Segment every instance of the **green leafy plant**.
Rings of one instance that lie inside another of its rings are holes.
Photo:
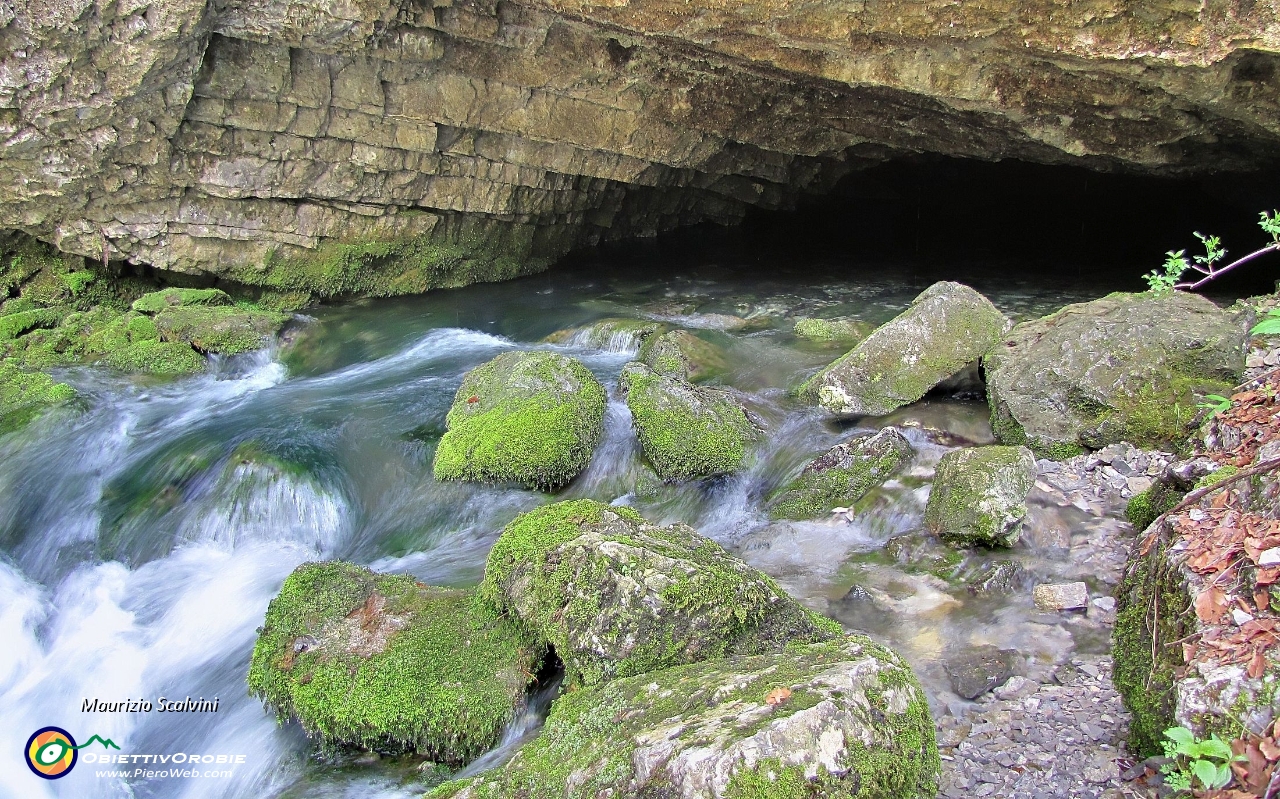
[[[1198,739],[1191,730],[1180,726],[1167,729],[1163,735],[1169,740],[1162,742],[1165,755],[1169,760],[1162,768],[1167,786],[1179,792],[1189,792],[1194,789],[1214,790],[1226,787],[1232,780],[1231,763],[1246,760],[1242,755],[1234,755],[1228,743],[1215,735],[1203,740]]]
[[[1153,270],[1144,276],[1151,293],[1160,296],[1169,294],[1175,287],[1184,272],[1191,266],[1186,257],[1186,250],[1176,251],[1169,251],[1162,270]]]
[[[1163,270],[1154,270],[1143,276],[1151,292],[1157,296],[1166,295],[1176,289],[1197,289],[1224,273],[1253,260],[1266,253],[1280,250],[1280,211],[1260,212],[1259,227],[1272,238],[1270,243],[1228,264],[1220,266],[1219,262],[1225,257],[1227,251],[1222,245],[1220,237],[1197,232],[1193,233],[1205,248],[1205,253],[1188,261],[1185,250],[1167,252]],[[1190,282],[1179,282],[1189,268],[1202,276]]]
[[[1251,335],[1271,335],[1280,334],[1280,308],[1273,308],[1250,330]]]
[[[1229,409],[1232,403],[1230,398],[1215,394],[1207,394],[1202,402],[1197,404],[1197,408],[1206,409],[1209,411],[1208,417],[1211,418],[1216,415]]]

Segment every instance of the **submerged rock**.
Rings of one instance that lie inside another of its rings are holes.
[[[851,506],[871,489],[893,475],[913,452],[911,445],[901,433],[893,428],[885,428],[874,434],[843,442],[809,463],[798,477],[777,494],[770,509],[772,518],[804,519],[827,515],[832,508]]]
[[[1044,611],[1083,610],[1087,607],[1089,600],[1089,594],[1086,584],[1082,582],[1037,585],[1033,592],[1033,600],[1037,608]]]
[[[1035,458],[1026,447],[991,446],[959,449],[948,452],[939,461],[925,512],[925,522],[930,530],[949,543],[960,546],[980,545],[1009,547],[1016,543],[1021,534],[1022,520],[1027,514],[1026,498],[1034,485],[1036,473]]]
[[[989,645],[982,645],[959,653],[951,657],[945,665],[953,692],[965,699],[972,700],[1001,685],[1017,672],[1023,659],[1016,650],[1004,649]]]
[[[981,293],[956,282],[938,282],[921,293],[904,312],[879,328],[850,352],[814,376],[802,388],[800,393],[835,413],[857,415],[883,415],[923,397],[933,387],[965,368],[998,343],[1010,323]]]
[[[523,483],[528,486],[551,489],[564,485],[585,469],[602,434],[606,395],[603,386],[581,362],[552,352],[507,352],[466,373],[446,419],[447,431],[440,440],[433,465],[436,479]]]
[[[1183,438],[1203,393],[1228,393],[1243,372],[1248,323],[1197,295],[1175,291],[1167,296],[1117,293],[1091,302],[1071,305],[1048,317],[1018,325],[984,358],[993,428],[1003,444],[1025,444],[1042,456],[1060,459],[1124,440],[1145,448],[1163,448]]]
[[[839,625],[800,606],[766,576],[683,524],[661,527],[649,523],[628,507],[612,507],[590,500],[574,500],[543,507],[517,517],[505,529],[489,555],[479,596],[495,608],[516,617],[539,639],[549,642],[563,661],[569,683],[587,685],[730,654],[754,654],[779,651],[788,643],[826,640],[840,634]]]
[[[521,750],[501,771],[443,785],[429,799],[505,799],[516,796],[553,796],[568,799],[646,799],[657,796],[666,799],[848,797],[863,799],[931,799],[936,795],[940,763],[933,724],[924,692],[902,658],[862,636],[847,636],[831,642],[792,647],[782,654],[738,657],[683,666],[570,693],[557,700],[539,737]]]
[[[639,360],[661,375],[680,378],[694,383],[728,371],[728,364],[721,348],[685,330],[674,330],[646,340],[640,351]]]
[[[620,381],[644,453],[662,480],[674,481],[730,473],[742,467],[750,444],[759,438],[759,432],[736,397],[727,390],[695,386],[683,379],[660,374],[643,364],[632,362],[624,368]]]
[[[382,750],[411,750],[440,762],[460,764],[492,747],[521,704],[541,656],[541,649],[514,624],[476,605],[471,592],[428,587],[405,575],[382,575],[350,563],[307,563],[294,570],[270,605],[253,653],[248,680],[250,691],[282,717],[296,719],[310,735],[326,745],[349,745]]]

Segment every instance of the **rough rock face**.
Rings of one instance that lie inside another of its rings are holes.
[[[661,479],[673,481],[730,473],[741,468],[750,444],[759,437],[759,432],[734,394],[722,389],[695,386],[682,378],[659,374],[643,364],[632,362],[625,367],[620,382],[644,453]]]
[[[444,0],[299,0],[285,4],[256,0],[115,4],[92,0],[34,0],[0,7],[0,133],[0,227],[19,228],[89,258],[122,257],[182,271],[209,270],[252,282],[317,292],[398,293],[528,272],[571,245],[652,232],[699,220],[736,221],[748,206],[782,207],[858,168],[913,151],[1161,172],[1265,166],[1273,162],[1280,137],[1279,24],[1275,0],[1109,8],[1045,1],[981,4],[773,0],[763,3]]]
[[[1010,323],[983,295],[957,282],[938,282],[921,293],[905,311],[878,329],[842,358],[815,375],[802,388],[800,393],[836,413],[858,415],[883,415],[923,397],[933,387],[964,369],[995,345]]]
[[[380,575],[346,562],[306,563],[292,573],[271,605],[252,655],[248,687],[283,718],[296,718],[309,733],[326,743],[413,750],[446,763],[462,763],[492,747],[521,704],[542,653],[514,624],[477,608],[470,592],[427,587],[404,575]]]
[[[946,542],[958,545],[1012,546],[1020,537],[1023,517],[1027,514],[1026,499],[1035,482],[1036,464],[1033,454],[1025,447],[988,446],[953,450],[945,454],[938,463],[925,513],[925,525]]]
[[[602,434],[606,396],[604,388],[583,363],[551,352],[507,352],[466,373],[446,420],[448,430],[440,440],[435,456],[434,473],[436,479],[523,483],[534,487],[555,488],[564,485],[586,467]]]
[[[681,523],[664,528],[648,523],[630,508],[614,508],[588,499],[549,505],[520,516],[508,525],[489,555],[480,596],[492,606],[519,619],[537,639],[549,642],[563,661],[570,684],[588,685],[730,654],[756,654],[779,651],[789,642],[819,642],[840,634],[839,625],[801,607],[764,575]]]
[[[840,443],[808,464],[796,479],[783,488],[770,509],[770,515],[774,518],[807,519],[828,514],[833,508],[851,506],[872,488],[888,479],[913,452],[911,445],[899,431],[893,428],[885,428],[875,434]]]
[[[861,799],[932,799],[936,794],[940,761],[925,695],[908,667],[898,656],[860,635],[791,649],[782,654],[740,657],[678,667],[571,693],[557,700],[539,738],[526,745],[504,769],[478,778],[445,784],[429,795],[431,799],[496,799],[517,796],[553,796],[574,799],[664,797],[668,799],[850,797]]]
[[[1176,291],[1162,298],[1146,294],[1115,294],[1091,302],[1071,305],[1048,317],[1018,325],[984,359],[994,432],[1004,444],[1025,444],[1044,457],[1062,458],[1123,440],[1147,448],[1164,448],[1185,436],[1185,425],[1196,413],[1197,394],[1225,392],[1238,381],[1243,369],[1248,322],[1220,309],[1204,297]]]

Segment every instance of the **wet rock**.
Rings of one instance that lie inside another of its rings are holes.
[[[1089,599],[1087,586],[1082,582],[1060,584],[1044,584],[1036,586],[1033,592],[1033,600],[1037,608],[1044,611],[1055,611],[1083,609],[1088,605]]]
[[[443,762],[460,764],[492,747],[521,704],[541,656],[541,648],[513,622],[477,609],[472,592],[426,587],[407,575],[380,575],[350,563],[308,563],[295,569],[270,605],[252,656],[248,680],[250,690],[283,718],[295,718],[310,735],[327,745],[413,751]]]
[[[1143,447],[1161,447],[1182,439],[1202,394],[1228,392],[1243,370],[1247,324],[1198,295],[1176,292],[1162,298],[1147,294],[1114,294],[1099,300],[1069,306],[1048,317],[1018,325],[984,359],[993,424],[997,437],[1006,444],[1026,444],[1040,455],[1058,459],[1124,440]]]
[[[1027,448],[994,446],[959,449],[946,453],[938,463],[925,514],[925,523],[932,532],[953,545],[1012,546],[1020,538],[1022,521],[1027,513],[1026,499],[1034,484],[1036,471],[1034,457]]]
[[[817,342],[846,345],[851,346],[866,339],[875,328],[873,324],[865,321],[847,317],[840,317],[828,319],[808,317],[802,317],[795,320],[793,331],[796,336]]]
[[[235,354],[264,348],[268,339],[286,322],[287,316],[273,312],[258,310],[247,310],[232,306],[181,306],[164,310],[155,316],[155,325],[163,342],[187,344],[203,353]]]
[[[834,508],[852,506],[872,488],[882,483],[895,473],[913,452],[911,445],[901,433],[893,428],[885,428],[874,434],[843,442],[809,463],[798,477],[779,491],[771,500],[770,514],[772,518],[804,519],[825,516]]]
[[[233,304],[230,296],[218,289],[198,289],[174,287],[146,294],[134,301],[131,307],[135,311],[154,315],[174,307],[213,306],[225,306]]]
[[[632,362],[624,368],[620,381],[644,453],[660,477],[668,482],[735,472],[742,466],[750,444],[759,438],[759,432],[736,397],[727,390],[695,386],[683,379],[659,374],[643,364]]]
[[[44,373],[27,371],[5,361],[0,361],[0,435],[19,429],[48,409],[68,402],[76,396],[76,392],[69,385],[57,382]]]
[[[602,434],[606,391],[590,371],[578,361],[552,352],[506,352],[465,374],[446,419],[448,430],[438,444],[434,464],[435,479],[522,483],[533,487],[554,488],[565,484],[585,468]]]
[[[1022,659],[1017,650],[1003,649],[988,645],[982,645],[950,656],[945,665],[953,691],[962,698],[971,700],[1002,684],[1021,669]]]
[[[969,592],[976,595],[1007,594],[1018,592],[1028,584],[1032,577],[1020,564],[1012,561],[999,561],[992,564],[966,582],[966,586]]]
[[[985,297],[967,286],[951,282],[939,282],[922,292],[908,309],[878,329],[845,356],[820,372],[803,386],[800,393],[835,413],[857,415],[883,415],[923,397],[929,390],[980,357],[1000,340],[1010,323]]]
[[[685,330],[675,330],[646,340],[639,353],[639,360],[661,375],[697,382],[728,371],[728,363],[721,348]]]
[[[789,642],[826,640],[840,633],[839,625],[799,606],[764,575],[681,523],[663,528],[649,523],[629,508],[616,508],[586,499],[548,505],[518,517],[506,527],[489,556],[479,595],[497,611],[512,614],[541,639],[550,643],[563,661],[570,685],[588,685],[686,663],[728,656],[778,651]]]
[[[869,799],[931,799],[936,795],[939,761],[933,725],[924,694],[909,668],[898,656],[860,635],[792,649],[783,654],[731,658],[679,667],[569,693],[556,701],[539,737],[524,747],[503,770],[445,785],[429,795],[431,799],[498,799],[522,794],[559,796],[568,799],[667,797],[671,799],[704,799],[708,797],[857,796]]]
[[[584,326],[559,330],[545,337],[546,342],[566,346],[599,349],[611,352],[636,352],[644,341],[665,328],[664,324],[656,321],[611,317],[596,321]]]

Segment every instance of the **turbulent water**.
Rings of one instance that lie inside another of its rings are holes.
[[[16,797],[405,797],[421,794],[424,776],[410,759],[316,758],[296,725],[280,726],[245,690],[248,657],[268,603],[292,568],[310,559],[343,558],[442,585],[474,585],[497,532],[516,514],[557,498],[529,490],[436,483],[431,477],[431,453],[464,372],[508,349],[549,347],[582,359],[611,389],[637,342],[624,336],[541,344],[547,334],[607,316],[655,317],[699,328],[729,353],[728,383],[745,392],[769,432],[743,473],[726,479],[664,487],[647,477],[624,403],[610,401],[605,437],[588,471],[560,494],[634,505],[655,521],[684,520],[774,576],[809,605],[889,640],[916,663],[936,703],[953,702],[937,662],[942,649],[955,641],[1012,643],[1048,663],[1076,644],[1065,630],[1029,627],[1014,600],[983,604],[959,599],[944,583],[899,572],[880,552],[892,536],[918,529],[931,466],[949,443],[991,441],[981,401],[938,398],[860,426],[903,425],[920,453],[912,469],[851,520],[769,524],[761,499],[851,430],[791,402],[786,389],[841,352],[795,339],[789,330],[795,316],[849,314],[880,323],[901,309],[934,275],[868,270],[855,282],[837,269],[773,270],[765,277],[709,264],[615,266],[599,262],[495,286],[479,286],[412,299],[354,303],[317,310],[270,350],[216,364],[213,373],[179,382],[153,383],[84,368],[59,375],[80,390],[82,401],[0,440],[0,700],[5,722],[0,729],[0,795]],[[55,782],[36,779],[17,757],[30,733],[49,724],[68,729],[82,742],[94,734],[121,744],[123,752],[245,755],[227,777],[100,776],[87,747],[72,774]],[[1012,316],[1024,317],[1100,293],[1099,285],[1016,284],[996,274],[967,277]],[[217,713],[83,713],[82,700],[150,699],[219,698]],[[544,691],[476,770],[500,763],[535,729],[551,695]],[[875,592],[885,610],[877,619],[854,615],[840,599],[855,582]],[[723,333],[724,317],[726,313],[748,320],[746,329]],[[1052,558],[1029,553],[1037,568],[1053,572]]]

